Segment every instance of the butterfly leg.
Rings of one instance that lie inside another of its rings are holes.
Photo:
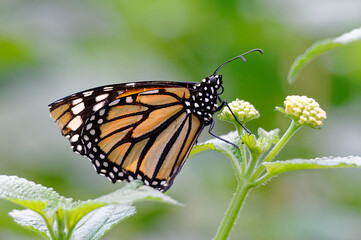
[[[221,105],[217,108],[216,112],[217,111],[221,110],[224,106],[225,105],[226,105],[232,114],[235,119],[242,127],[248,134],[252,134],[250,130],[245,127],[238,119],[233,112],[229,106],[227,100],[223,100],[223,102],[220,98],[218,99],[222,102]]]
[[[238,148],[240,147],[235,144],[231,142],[229,142],[229,141],[218,136],[211,132],[214,126],[214,120],[212,119],[211,125],[208,131],[210,135],[211,134],[214,138],[215,137],[229,144],[230,144],[238,149],[240,149]]]

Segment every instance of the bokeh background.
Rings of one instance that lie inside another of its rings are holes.
[[[290,121],[274,110],[275,106],[281,106],[286,95],[300,94],[315,98],[327,112],[328,117],[321,131],[304,128],[296,134],[277,158],[282,159],[361,155],[361,42],[356,43],[322,56],[306,67],[295,84],[289,85],[286,80],[288,70],[294,59],[316,40],[337,36],[361,25],[361,2],[357,0],[287,0],[222,1],[218,0],[154,0],[82,1],[0,0],[0,174],[17,175],[52,188],[66,197],[83,200],[96,197],[114,190],[122,185],[112,185],[106,178],[97,175],[87,159],[72,152],[67,141],[49,116],[47,104],[65,96],[85,89],[107,84],[151,80],[198,81],[209,75],[223,62],[248,50],[258,47],[264,49],[264,55],[254,53],[247,56],[247,63],[233,62],[222,69],[225,91],[222,96],[230,101],[239,98],[249,101],[261,112],[261,118],[246,125],[254,132],[260,127],[268,130],[279,128],[283,134]],[[248,240],[271,239],[303,239],[356,240],[361,238],[361,171],[357,169],[296,171],[279,176],[266,185],[252,191],[242,210],[230,238]],[[152,203],[137,203],[138,213],[120,224],[107,234],[104,239],[212,239],[235,189],[236,182],[230,162],[225,156],[214,152],[204,152],[189,159],[168,194],[186,205],[178,207]],[[0,239],[38,239],[37,235],[16,225],[7,213],[15,206],[11,203],[0,201]],[[233,125],[217,120],[215,132],[220,135],[233,130]],[[205,130],[200,141],[211,138]]]

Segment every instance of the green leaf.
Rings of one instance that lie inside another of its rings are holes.
[[[91,232],[98,230],[94,234],[94,236],[101,236],[115,224],[124,218],[135,213],[135,208],[130,205],[138,201],[147,201],[147,200],[164,202],[177,205],[181,205],[180,203],[166,195],[148,186],[143,185],[143,183],[139,181],[132,181],[121,188],[111,193],[92,200],[74,202],[72,207],[67,212],[67,226],[70,231],[81,231],[77,230],[81,221],[82,230],[87,229]],[[117,215],[109,216],[107,209],[105,205],[113,206],[114,210]],[[83,235],[86,233],[77,233],[73,232],[74,235]],[[96,217],[95,221],[91,216]],[[78,238],[81,239],[89,239],[87,238]],[[88,238],[90,239],[96,239],[98,238]],[[98,221],[97,218],[102,219]],[[110,221],[108,223],[104,220]],[[95,224],[98,226],[91,226]]]
[[[278,135],[279,129],[275,129],[268,132],[261,128],[259,128],[258,131],[258,136],[257,140],[256,138],[253,134],[249,135],[248,134],[244,135],[243,134],[242,140],[247,146],[249,150],[253,153],[257,154],[261,154],[267,151],[271,145],[278,142],[279,140]]]
[[[44,214],[45,212],[45,208],[51,208],[55,209],[59,204],[61,202],[65,202],[65,199],[52,189],[51,188],[47,188],[41,185],[16,176],[12,176],[0,175],[0,198],[10,201],[33,210],[39,213]]]
[[[189,157],[198,153],[209,150],[215,150],[215,147],[213,143],[209,143],[205,142],[206,143],[201,143],[194,146],[193,147],[189,155]]]
[[[189,156],[191,156],[206,150],[213,150],[215,151],[229,153],[229,152],[234,150],[235,147],[219,139],[215,138],[214,138],[202,143],[198,144],[193,147],[191,151]],[[220,137],[229,141],[236,144],[240,145],[240,142],[239,137],[237,131],[233,131],[225,135],[220,136]]]
[[[14,210],[8,214],[14,219],[16,223],[26,228],[39,234],[43,237],[47,239],[51,239],[49,231],[46,223],[41,215],[29,209],[25,209],[27,210]]]
[[[132,215],[135,214],[135,207],[131,206],[112,205],[108,205],[97,209],[91,212],[81,219],[77,225],[73,232],[72,239],[84,239],[93,240],[101,238],[103,235],[119,222]]]
[[[302,54],[297,57],[293,63],[288,74],[288,83],[292,83],[296,80],[300,73],[302,69],[306,64],[322,54],[326,53],[330,51],[347,45],[353,42],[357,41],[361,39],[361,27],[353,30],[338,37],[330,39],[323,40],[316,42],[312,45]]]
[[[106,203],[101,203],[90,200],[88,201],[78,201],[74,203],[74,207],[73,207],[66,212],[67,216],[67,226],[69,230],[75,229],[74,228],[79,221],[81,219],[89,213],[94,210],[101,207],[106,205]]]
[[[121,204],[126,205],[131,204],[138,201],[147,200],[158,201],[178,205],[182,205],[182,204],[161,192],[143,184],[141,181],[133,181],[124,186],[124,187],[113,192],[93,200],[95,202],[101,203],[116,204]]]
[[[346,157],[327,157],[312,159],[294,159],[285,161],[267,162],[261,163],[266,166],[267,170],[267,176],[274,176],[284,172],[295,170],[310,169],[333,168],[361,168],[361,157],[357,156],[350,156]]]

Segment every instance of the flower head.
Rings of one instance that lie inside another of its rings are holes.
[[[284,102],[285,108],[283,112],[287,115],[294,119],[297,123],[301,125],[305,125],[314,128],[318,128],[323,125],[323,121],[326,117],[326,113],[319,105],[314,99],[303,96],[293,95],[291,96],[287,96]]]
[[[230,107],[237,118],[241,123],[245,123],[246,122],[254,119],[259,118],[260,114],[259,113],[254,107],[253,105],[246,101],[237,99],[236,100],[229,103],[229,107]],[[235,123],[236,121],[233,115],[229,109],[229,108],[225,107],[224,107],[222,111],[218,116],[219,119]]]

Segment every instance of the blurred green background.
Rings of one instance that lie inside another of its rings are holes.
[[[105,178],[96,174],[87,159],[72,152],[67,141],[49,116],[47,105],[57,99],[82,90],[107,84],[151,80],[198,81],[212,73],[218,65],[235,56],[256,47],[264,49],[264,55],[254,53],[247,56],[246,64],[239,61],[228,65],[221,70],[224,79],[225,91],[222,97],[231,100],[239,98],[249,101],[261,112],[261,118],[246,125],[255,133],[259,126],[267,130],[279,128],[283,134],[290,121],[274,110],[275,106],[281,106],[286,95],[300,94],[315,98],[327,112],[328,119],[320,132],[306,127],[298,132],[277,159],[361,155],[361,42],[322,56],[306,67],[295,84],[289,85],[286,80],[288,70],[294,59],[316,40],[337,36],[361,25],[361,2],[357,0],[284,1],[278,0],[230,1],[210,0],[164,0],[74,1],[0,0],[0,174],[17,175],[52,188],[64,196],[83,200],[96,197],[119,188],[119,184],[113,185]],[[243,208],[230,238],[248,240],[271,239],[307,239],[354,240],[361,239],[361,170],[322,170],[290,172],[251,192]],[[214,152],[205,152],[190,158],[185,165],[168,194],[187,206],[181,208],[153,203],[137,204],[138,214],[121,223],[106,235],[104,239],[212,239],[235,189],[236,182],[230,162],[225,156]],[[0,201],[0,239],[38,239],[37,235],[16,225],[7,213],[13,208],[13,204]],[[220,135],[235,129],[232,125],[217,120],[215,132]],[[205,130],[199,141],[211,138]]]

